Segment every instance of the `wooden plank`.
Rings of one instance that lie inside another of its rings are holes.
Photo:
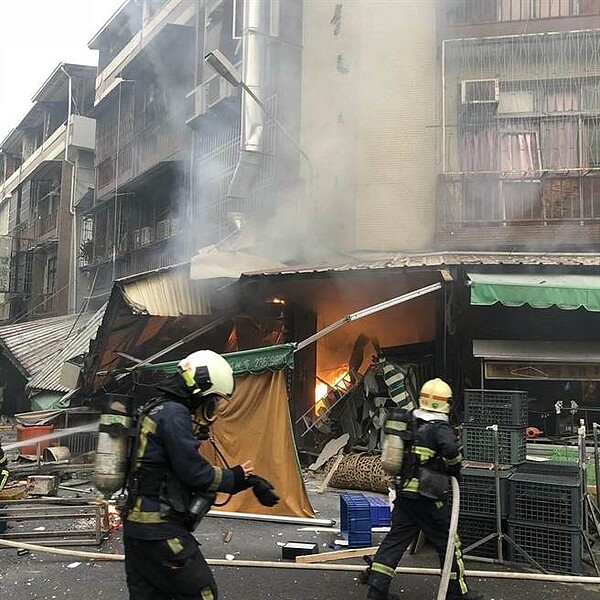
[[[317,491],[317,493],[322,494],[325,490],[329,483],[333,475],[339,466],[344,457],[344,453],[340,452],[337,457],[332,467],[325,477],[320,487]]]
[[[371,556],[375,554],[379,547],[378,545],[373,547],[369,547],[328,552],[319,554],[303,555],[297,556],[295,562],[302,563],[318,563],[331,562],[343,559],[366,556]]]

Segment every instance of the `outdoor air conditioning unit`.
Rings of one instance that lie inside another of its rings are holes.
[[[156,227],[157,233],[157,241],[164,240],[172,235],[171,224],[171,219],[165,219],[158,222]]]
[[[192,121],[205,114],[211,109],[227,98],[230,98],[236,95],[236,88],[219,75],[216,75],[195,88],[188,96],[188,124]]]
[[[461,103],[464,105],[497,105],[499,101],[500,91],[499,80],[495,79],[482,79],[478,80],[465,80],[461,81]]]
[[[134,248],[137,249],[148,245],[153,242],[153,228],[149,227],[142,227],[144,228],[135,229],[133,232]]]

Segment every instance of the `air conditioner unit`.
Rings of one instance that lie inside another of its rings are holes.
[[[211,78],[195,88],[188,96],[188,123],[205,114],[211,109],[227,98],[230,98],[236,95],[236,88],[229,83],[221,76],[218,75]]]
[[[170,219],[167,219],[157,222],[157,228],[156,226],[157,234],[157,241],[163,240],[171,236],[171,223]]]
[[[488,105],[499,103],[500,91],[499,80],[495,79],[481,79],[479,80],[465,80],[461,81],[461,103],[464,105]]]
[[[144,228],[134,229],[133,234],[134,248],[137,249],[153,243],[153,228],[147,227],[142,227]]]

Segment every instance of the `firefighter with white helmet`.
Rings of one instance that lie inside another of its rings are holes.
[[[217,599],[217,587],[213,576],[191,532],[210,508],[218,491],[233,494],[251,488],[263,505],[272,506],[279,500],[268,481],[253,474],[254,467],[250,460],[228,469],[212,465],[198,451],[200,440],[207,439],[210,425],[216,419],[219,399],[231,398],[234,390],[234,379],[231,367],[223,357],[209,350],[202,350],[191,354],[179,362],[176,374],[156,386],[161,395],[144,406],[140,412],[127,485],[128,499],[123,521],[126,575],[131,600],[158,600],[172,598],[202,598],[208,600]]]
[[[367,571],[369,590],[367,598],[371,600],[391,600],[399,597],[388,591],[397,566],[408,546],[421,530],[435,547],[443,565],[450,527],[450,508],[447,498],[450,475],[459,478],[462,458],[461,449],[448,417],[452,398],[452,389],[443,379],[436,378],[425,382],[421,388],[419,398],[419,408],[412,411],[410,443],[404,443],[405,453],[397,483],[397,499],[394,505],[391,529],[382,542]],[[468,589],[464,575],[464,566],[459,541],[457,538],[451,576],[446,600],[482,600],[482,594]]]

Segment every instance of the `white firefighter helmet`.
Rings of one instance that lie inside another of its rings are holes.
[[[446,382],[439,378],[435,378],[424,383],[420,390],[419,401],[419,407],[424,410],[442,413],[448,414],[450,410],[450,403],[452,396],[452,390]]]
[[[192,389],[192,393],[204,396],[215,394],[230,399],[234,389],[234,380],[232,368],[224,357],[210,350],[199,350],[187,356],[178,363],[178,370],[185,384]]]

